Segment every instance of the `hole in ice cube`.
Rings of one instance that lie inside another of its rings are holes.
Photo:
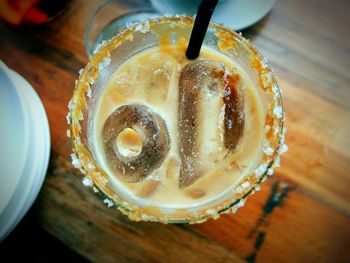
[[[142,140],[140,136],[135,130],[130,128],[126,128],[119,133],[116,139],[116,148],[117,150],[122,156],[127,157],[135,157],[139,155],[141,153],[142,149]]]

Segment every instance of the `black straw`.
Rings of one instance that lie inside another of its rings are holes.
[[[211,17],[218,2],[218,0],[201,0],[197,13],[193,28],[191,34],[189,43],[186,51],[186,55],[188,59],[196,59],[199,55],[202,44],[209,24]]]

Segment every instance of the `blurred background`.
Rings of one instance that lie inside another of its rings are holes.
[[[23,202],[23,207],[9,229],[13,230],[0,244],[0,257],[9,261],[24,258],[38,262],[56,261],[81,262],[250,262],[350,262],[350,67],[349,0],[303,0],[220,0],[212,20],[239,31],[268,59],[274,71],[283,95],[288,130],[286,140],[290,150],[282,157],[281,167],[261,187],[236,214],[223,215],[219,219],[196,225],[167,225],[132,222],[115,209],[109,209],[88,189],[82,186],[80,173],[70,163],[71,145],[66,136],[66,121],[67,107],[80,69],[84,67],[99,42],[112,36],[125,26],[145,18],[177,13],[194,14],[198,1],[117,0],[113,1],[83,0],[0,0],[0,58],[4,72],[26,80],[26,90],[35,90],[38,99],[32,94],[32,108],[37,106],[42,115],[35,115],[30,122],[32,134],[38,134],[30,156],[46,153],[31,162],[40,164],[32,173],[37,179],[28,192],[33,193]],[[2,140],[0,157],[5,161],[7,143]],[[0,216],[0,232],[10,220]],[[4,211],[12,212],[17,203],[10,210],[3,201]],[[5,128],[6,119],[1,119],[1,128]],[[4,183],[0,189],[4,193],[7,187]],[[8,80],[4,77],[0,82],[2,86]],[[4,180],[4,167],[0,168]]]

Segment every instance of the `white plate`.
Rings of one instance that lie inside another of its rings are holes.
[[[213,14],[212,20],[218,23],[221,23],[235,30],[242,30],[254,24],[263,18],[271,9],[277,0],[220,0]],[[154,7],[160,12],[164,14],[182,14],[184,13],[191,16],[195,14],[197,11],[199,0],[160,0],[151,0]]]
[[[31,117],[33,140],[36,146],[35,149],[36,150],[35,155],[37,160],[32,161],[33,165],[33,173],[34,181],[30,189],[28,198],[18,218],[13,225],[17,225],[18,223],[29,209],[35,200],[40,190],[44,180],[47,171],[50,153],[50,135],[48,122],[44,107],[39,97],[35,91],[29,83],[21,76],[17,72],[12,71],[12,73],[17,79],[21,86],[27,88],[23,89],[26,94],[28,104],[31,111]]]
[[[2,214],[15,191],[23,171],[28,150],[29,138],[29,127],[28,114],[25,108],[25,99],[20,97],[17,93],[16,89],[9,75],[9,70],[5,64],[0,61],[0,144],[0,218]]]
[[[0,230],[0,240],[4,239],[14,228],[24,216],[34,201],[40,189],[46,173],[50,151],[50,139],[49,128],[46,114],[43,106],[38,96],[30,84],[17,73],[11,70],[9,75],[16,88],[17,92],[21,98],[25,98],[25,111],[28,112],[28,120],[30,123],[30,134],[29,147],[30,151],[27,156],[24,169],[14,194],[0,219],[0,224],[2,227]]]
[[[34,147],[33,143],[31,139],[31,126],[29,118],[29,114],[27,102],[25,97],[19,93],[8,68],[5,68],[5,71],[14,88],[15,92],[21,102],[21,109],[20,107],[21,113],[24,117],[24,122],[28,124],[27,131],[28,136],[28,140],[27,151],[25,151],[24,159],[23,164],[15,190],[11,196],[10,200],[7,203],[5,208],[0,215],[0,240],[3,239],[20,212],[26,199],[28,186],[28,178],[25,176],[23,176],[30,167],[30,164],[27,157],[29,153],[29,149],[31,149]],[[9,164],[13,162],[16,164],[17,160],[15,156],[13,159],[9,160]],[[11,148],[11,143],[9,143],[8,148]],[[8,183],[4,183],[4,187],[6,187]]]

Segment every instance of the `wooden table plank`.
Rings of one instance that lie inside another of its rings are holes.
[[[183,225],[166,225],[148,222],[133,222],[113,208],[108,208],[90,189],[81,186],[81,176],[76,170],[72,168],[70,162],[58,156],[53,156],[48,177],[36,203],[35,210],[38,217],[44,228],[67,244],[73,249],[85,256],[90,260],[96,262],[147,262],[238,262],[242,260],[226,249],[219,245],[213,240],[209,239],[202,234],[195,232]]]
[[[330,258],[334,262],[345,262],[350,259],[350,253],[346,252],[350,239],[348,234],[350,230],[350,218],[312,198],[295,184],[291,184],[291,180],[286,180],[285,176],[278,174],[269,182],[262,187],[262,191],[248,199],[244,209],[238,210],[236,215],[226,215],[221,219],[194,226],[195,229],[218,241],[224,246],[244,258],[249,259],[256,255],[257,262],[302,262],[306,261],[313,262],[330,262]],[[257,206],[261,211],[257,213]],[[277,187],[278,191],[274,192]]]
[[[350,153],[349,123],[350,115],[350,49],[348,44],[349,34],[335,39],[334,31],[340,33],[343,27],[340,22],[350,21],[341,11],[346,4],[328,4],[322,1],[317,4],[313,0],[303,1],[303,5],[297,4],[293,1],[278,1],[272,13],[264,21],[246,32],[248,36],[253,36],[253,42],[271,61],[284,96],[284,103],[287,114],[287,124],[289,131],[286,138],[291,150],[285,155],[282,169],[286,175],[308,189],[320,199],[332,205],[350,215],[350,194],[348,190],[350,165],[349,161]],[[327,12],[334,15],[327,16],[327,23],[323,23],[324,10],[318,12],[311,10],[314,3],[314,9],[319,11],[319,5],[327,6]],[[334,23],[338,23],[337,28],[331,27]],[[314,21],[318,21],[318,28],[315,27]],[[301,12],[300,8],[305,8],[305,12]],[[274,20],[279,23],[270,22]],[[260,34],[255,37],[256,32]]]
[[[261,191],[250,197],[244,207],[235,214],[222,216],[219,220],[210,220],[206,223],[197,225],[165,225],[154,223],[140,223],[132,222],[112,208],[107,208],[95,194],[80,185],[81,177],[66,160],[58,156],[53,156],[50,168],[49,176],[35,206],[37,216],[47,230],[77,251],[93,261],[113,262],[113,258],[117,258],[122,262],[133,259],[139,262],[157,261],[161,258],[167,258],[167,262],[176,262],[184,260],[199,262],[220,262],[228,259],[238,261],[237,255],[242,259],[252,259],[255,255],[258,262],[298,262],[306,259],[312,262],[329,262],[330,257],[337,262],[346,262],[350,257],[350,252],[346,249],[350,241],[350,218],[311,196],[297,185],[283,175],[278,174],[263,185]]]
[[[0,23],[0,59],[27,79],[34,87],[42,100],[47,111],[51,130],[52,154],[48,174],[33,211],[41,225],[49,232],[71,248],[92,261],[103,262],[150,261],[185,262],[236,262],[242,260],[261,262],[350,262],[350,190],[350,89],[350,39],[348,29],[350,21],[348,0],[280,0],[265,19],[250,29],[243,32],[270,61],[283,92],[288,127],[287,140],[290,150],[282,159],[282,167],[277,170],[277,175],[262,185],[262,190],[249,198],[246,205],[233,215],[226,215],[199,225],[164,225],[153,223],[136,223],[130,221],[113,208],[107,208],[98,197],[82,186],[79,171],[74,170],[69,163],[70,145],[66,137],[66,122],[67,104],[71,96],[78,71],[87,61],[83,40],[85,27],[90,14],[100,1],[75,0],[63,16],[44,27],[28,28],[16,28]]]

